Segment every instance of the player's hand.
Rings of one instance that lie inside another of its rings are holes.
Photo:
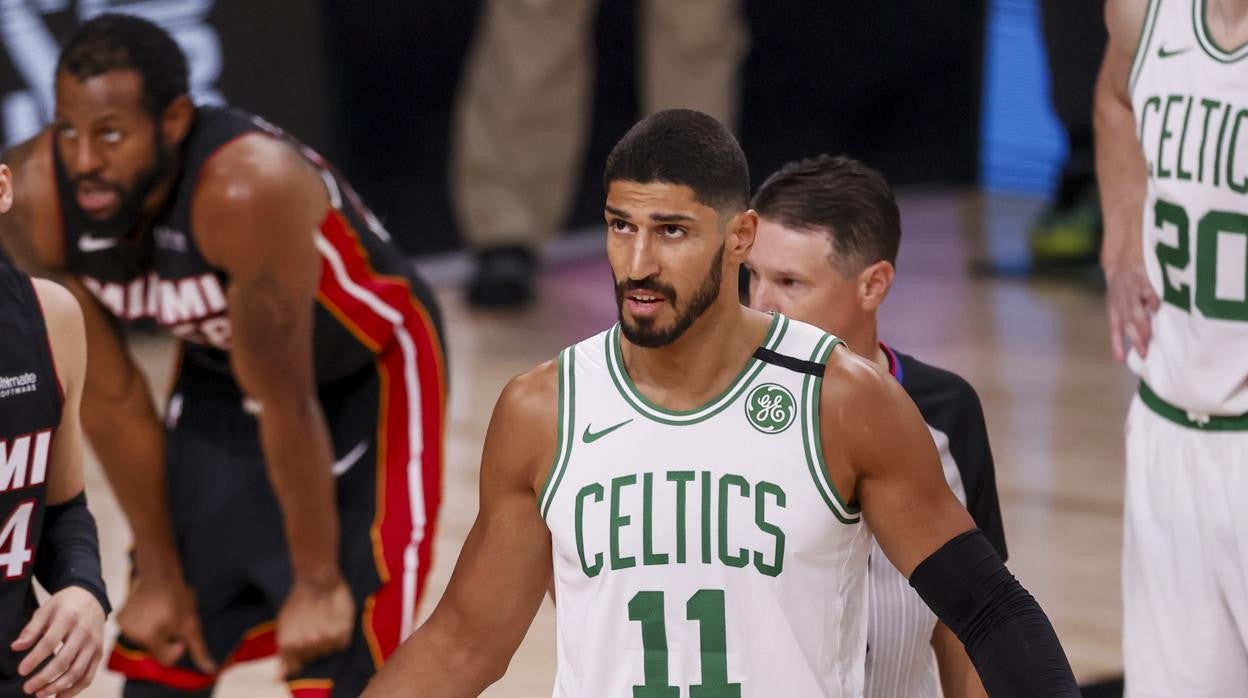
[[[1149,280],[1142,259],[1131,259],[1106,268],[1107,294],[1107,305],[1111,343],[1114,356],[1119,361],[1125,361],[1129,345],[1142,357],[1146,357],[1152,333],[1152,318],[1160,306],[1160,301]]]
[[[18,666],[19,675],[30,678],[23,684],[23,692],[43,698],[50,696],[73,696],[85,689],[93,677],[102,654],[105,615],[100,603],[89,591],[72,585],[54,594],[33,615],[11,646],[15,652],[30,651]],[[34,673],[49,658],[42,669]]]
[[[217,669],[203,638],[195,596],[182,579],[145,580],[141,574],[131,587],[129,595],[117,618],[122,635],[149,651],[162,665],[173,666],[188,652],[193,663],[203,673],[214,674]]]
[[[354,601],[346,583],[340,577],[330,584],[318,586],[296,580],[278,615],[276,631],[277,652],[280,659],[282,678],[295,677],[308,662],[348,647],[354,627],[355,615]]]

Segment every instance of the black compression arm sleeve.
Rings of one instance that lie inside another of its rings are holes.
[[[953,538],[919,565],[910,576],[910,583],[932,610],[962,641],[989,695],[1027,698],[1080,695],[1067,659],[1049,620],[1035,600],[1008,571],[984,535],[976,529]]]
[[[85,493],[81,493],[62,504],[46,506],[42,535],[34,563],[35,577],[52,594],[70,586],[79,586],[91,593],[100,603],[106,616],[111,612],[101,572],[97,527],[93,517],[87,507]]]

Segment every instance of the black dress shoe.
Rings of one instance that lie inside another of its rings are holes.
[[[517,308],[532,301],[534,276],[536,269],[536,261],[532,252],[526,248],[518,246],[487,248],[477,253],[477,266],[468,288],[468,300],[471,305],[480,308]]]

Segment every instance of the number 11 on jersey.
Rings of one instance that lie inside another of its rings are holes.
[[[702,683],[689,687],[689,698],[741,698],[741,683],[728,683],[727,671],[726,628],[724,590],[702,589],[691,595],[686,605],[686,620],[699,622],[699,633]],[[628,603],[629,619],[641,623],[645,684],[633,687],[633,698],[680,698],[680,689],[670,684],[665,614],[664,593],[660,591],[639,591]]]

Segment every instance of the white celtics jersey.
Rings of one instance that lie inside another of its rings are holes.
[[[560,356],[560,451],[539,502],[552,534],[558,634],[557,698],[693,698],[854,697],[862,695],[867,605],[867,559],[871,537],[857,510],[845,505],[825,473],[817,425],[822,366],[839,341],[813,327],[776,315],[766,339],[736,380],[722,395],[696,410],[672,413],[650,402],[633,386],[622,362],[618,326],[565,350]]]
[[[1131,100],[1149,171],[1144,217],[1144,253],[1150,281],[1163,303],[1155,318],[1147,359],[1132,353],[1129,365],[1158,396],[1195,416],[1248,414],[1248,44],[1230,53],[1215,44],[1206,26],[1206,0],[1151,0],[1131,74]]]

